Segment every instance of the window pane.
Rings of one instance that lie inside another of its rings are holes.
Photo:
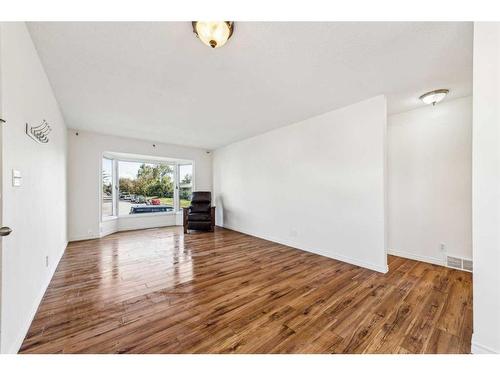
[[[102,165],[102,216],[104,217],[113,216],[113,165],[113,161],[109,159],[103,158]]]
[[[187,164],[183,165],[179,165],[179,192],[180,208],[186,207],[190,207],[192,192],[192,164]]]
[[[152,163],[135,162],[119,161],[119,215],[133,215],[145,213],[169,212],[174,210],[174,166],[162,163],[158,164]]]

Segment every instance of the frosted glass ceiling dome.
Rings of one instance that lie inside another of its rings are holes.
[[[449,92],[449,90],[447,89],[437,89],[439,90],[434,90],[426,93],[420,96],[419,99],[423,101],[426,104],[430,104],[434,105],[438,103],[444,99]]]

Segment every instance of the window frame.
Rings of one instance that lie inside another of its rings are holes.
[[[186,165],[191,165],[191,194],[194,190],[195,192],[194,183],[194,174],[195,176],[194,169],[194,162],[178,162],[176,166],[177,172],[177,176],[176,185],[178,204],[176,207],[178,207],[178,211],[182,211],[180,195],[180,188],[181,180],[180,171],[180,167]]]
[[[168,158],[162,159],[154,159],[116,156],[109,152],[103,154],[101,161],[101,189],[100,187],[101,197],[101,220],[104,221],[116,219],[133,218],[152,216],[176,215],[181,212],[179,192],[180,178],[180,174],[179,167],[182,165],[192,165],[192,178],[191,182],[192,186],[192,191],[195,191],[195,161],[193,160]],[[167,164],[173,167],[174,191],[174,210],[169,212],[144,213],[135,215],[120,215],[119,210],[119,196],[120,192],[119,187],[119,162],[130,162],[152,164]],[[102,196],[103,192],[102,185],[102,174],[103,160],[105,159],[112,160],[113,164],[113,171],[114,175],[112,179],[113,205],[113,216],[102,217]]]
[[[104,155],[101,160],[100,177],[100,212],[101,220],[104,221],[116,219],[118,217],[118,213],[117,208],[118,208],[117,201],[117,196],[116,192],[118,188],[117,185],[117,165],[116,160],[108,156]],[[111,215],[107,216],[103,216],[103,200],[104,196],[103,185],[103,180],[104,160],[108,160],[111,161],[111,178],[112,200],[112,211]]]

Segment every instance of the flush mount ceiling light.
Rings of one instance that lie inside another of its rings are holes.
[[[234,28],[234,23],[231,21],[193,21],[192,23],[193,31],[202,42],[207,45],[215,49],[223,46],[232,35]]]
[[[434,105],[439,102],[442,101],[449,92],[449,90],[447,89],[437,89],[439,90],[434,90],[426,93],[420,96],[419,99],[423,101],[426,104],[430,104]]]

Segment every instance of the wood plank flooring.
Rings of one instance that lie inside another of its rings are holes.
[[[468,273],[397,257],[389,257],[389,273],[383,274],[236,232],[218,228],[214,233],[182,234],[182,228],[170,227],[113,234],[102,239],[70,243],[57,269],[21,348],[21,353],[469,353],[472,328],[472,278]]]

